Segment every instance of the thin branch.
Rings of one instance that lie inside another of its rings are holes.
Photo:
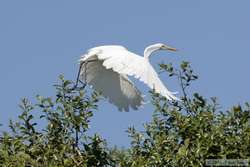
[[[180,85],[183,93],[184,98],[183,102],[184,100],[184,105],[186,108],[187,112],[192,113],[191,110],[191,108],[187,100],[188,100],[188,97],[185,89],[187,88],[185,87],[184,86],[183,79],[182,78],[182,74],[180,70],[179,73],[178,77],[180,81]]]

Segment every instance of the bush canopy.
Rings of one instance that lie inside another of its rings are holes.
[[[20,104],[21,112],[18,116],[17,121],[10,120],[8,130],[0,134],[0,165],[5,167],[9,166],[28,167],[26,166],[43,167],[56,167],[63,166],[67,167],[78,166],[88,167],[99,166],[143,167],[180,166],[215,166],[222,161],[211,161],[214,160],[235,160],[230,163],[238,162],[237,166],[241,161],[246,167],[249,163],[250,153],[250,105],[248,104],[233,106],[229,111],[222,111],[215,97],[210,98],[206,98],[198,93],[188,93],[188,88],[198,77],[193,71],[189,62],[182,62],[179,67],[175,68],[172,64],[160,64],[161,71],[165,72],[168,76],[177,78],[181,89],[181,101],[170,102],[165,98],[154,92],[154,90],[150,91],[152,104],[154,108],[151,121],[144,124],[144,131],[139,131],[132,127],[128,127],[127,133],[131,140],[129,148],[110,147],[106,144],[106,140],[97,134],[90,136],[86,133],[89,129],[89,123],[97,110],[103,110],[97,105],[100,98],[100,93],[79,87],[74,87],[75,83],[66,79],[62,76],[59,77],[59,83],[55,85],[56,93],[54,98],[37,96],[35,104],[31,104],[28,99],[22,99]]]

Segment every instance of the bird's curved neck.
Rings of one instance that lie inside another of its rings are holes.
[[[152,45],[148,46],[146,49],[145,47],[144,54],[144,58],[147,58],[148,59],[152,54],[154,52],[158,50],[159,50],[159,48],[154,46],[155,45]]]

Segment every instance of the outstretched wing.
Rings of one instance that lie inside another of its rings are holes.
[[[146,58],[139,56],[129,51],[125,48],[121,46],[100,46],[102,47],[97,47],[90,50],[90,54],[91,52],[95,54],[99,60],[103,61],[103,66],[107,69],[112,70],[120,74],[125,75],[133,76],[148,85],[151,89],[155,89],[155,91],[170,100],[178,100],[178,98],[174,96],[174,93],[169,91],[164,85],[160,79],[159,79],[158,75],[149,62]]]
[[[129,79],[126,75],[122,75],[110,69],[106,69],[103,65],[103,61],[96,59],[98,58],[94,55],[91,56],[87,55],[85,55],[89,58],[84,60],[93,60],[86,63],[82,66],[80,75],[82,80],[86,82],[90,85],[96,90],[102,92],[103,96],[109,99],[109,102],[117,106],[120,111],[124,110],[128,112],[130,107],[136,110],[143,102],[143,98],[140,91],[139,91]]]

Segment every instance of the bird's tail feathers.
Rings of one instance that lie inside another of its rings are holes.
[[[179,92],[177,91],[173,92],[169,92],[173,95],[179,94]]]
[[[179,93],[177,92],[170,92],[169,97],[172,99],[170,100],[181,101],[178,97],[175,96],[175,94]]]

